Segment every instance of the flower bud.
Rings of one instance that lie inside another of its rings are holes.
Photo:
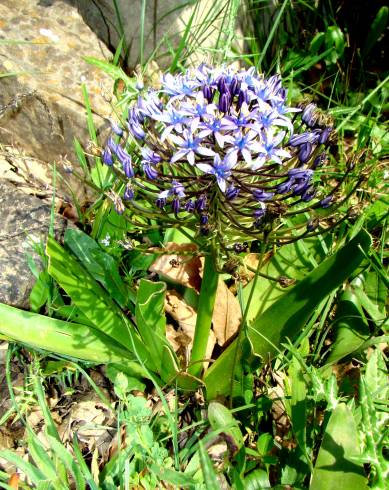
[[[329,136],[332,131],[332,129],[331,127],[327,127],[325,128],[324,128],[319,138],[318,143],[321,144],[326,144],[328,140]]]
[[[149,180],[153,180],[157,178],[158,177],[158,173],[154,166],[148,163],[144,163],[143,166],[143,170],[146,176]]]
[[[219,102],[219,108],[220,112],[225,113],[226,113],[229,111],[230,105],[230,97],[228,93],[223,93],[225,94],[221,95]]]
[[[309,142],[308,142],[301,145],[300,150],[298,154],[299,161],[302,163],[306,163],[310,158],[312,153],[312,144]]]
[[[172,208],[174,213],[177,214],[179,211],[181,206],[179,198],[174,198],[172,201]]]
[[[334,196],[330,195],[324,198],[320,201],[320,204],[322,208],[326,208],[330,207],[332,203],[333,197]]]
[[[113,163],[113,158],[110,150],[108,146],[104,149],[104,151],[102,157],[103,163],[108,166],[112,166],[114,162]]]
[[[134,198],[134,194],[135,196],[132,186],[129,184],[127,184],[123,195],[123,199],[127,201],[132,201]]]

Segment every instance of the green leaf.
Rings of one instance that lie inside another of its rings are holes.
[[[268,475],[266,471],[262,469],[256,469],[247,475],[244,480],[245,490],[253,490],[270,489],[271,487]]]
[[[112,339],[97,329],[81,324],[68,322],[25,311],[0,303],[0,333],[15,341],[24,343],[33,347],[68,356],[98,363],[105,363],[114,362],[122,364],[126,364],[134,360],[134,355]]]
[[[193,487],[196,483],[196,481],[188,475],[179,472],[169,468],[159,468],[156,464],[150,463],[150,469],[161,481],[169,483],[174,485],[174,488],[184,488]]]
[[[385,362],[381,350],[375,349],[371,355],[368,362],[366,366],[365,379],[366,383],[366,387],[375,398],[383,401],[387,401],[389,396],[389,386],[387,376],[387,370]]]
[[[49,296],[50,286],[50,277],[47,271],[41,271],[39,275],[37,280],[32,289],[30,295],[30,304],[32,312],[38,312],[41,308],[47,301]]]
[[[376,490],[386,490],[389,476],[389,463],[384,454],[384,448],[387,444],[387,437],[383,436],[387,430],[387,424],[389,416],[386,406],[382,412],[377,403],[382,395],[384,398],[384,402],[387,406],[387,396],[388,388],[386,379],[386,387],[377,395],[377,390],[382,386],[381,379],[382,377],[381,368],[377,369],[378,367],[377,362],[381,364],[379,357],[373,358],[367,382],[365,375],[362,375],[360,381],[360,401],[362,416],[362,432],[364,439],[364,452],[360,459],[362,461],[368,463],[371,467],[372,488]],[[372,385],[377,379],[379,387]]]
[[[165,351],[172,351],[165,336],[166,321],[164,307],[166,284],[162,282],[153,282],[145,279],[141,279],[138,290],[135,311],[137,327],[144,343],[150,355],[150,368],[159,373],[163,374],[163,379],[172,379],[177,371],[175,359],[175,355],[164,355]]]
[[[336,315],[332,324],[332,327],[335,332],[335,340],[331,347],[331,352],[326,361],[326,365],[334,363],[358,350],[369,337],[370,334],[368,325],[362,314],[361,307],[357,297],[349,286],[342,295],[337,305]]]
[[[146,364],[148,360],[148,355],[147,350],[140,340],[133,326],[120,309],[111,299],[108,294],[90,275],[82,266],[51,237],[49,237],[47,243],[47,247],[46,251],[49,258],[48,270],[50,274],[71,298],[74,303],[94,325],[94,327],[107,335],[128,350],[135,348],[137,354]]]
[[[133,390],[144,391],[146,387],[144,383],[137,377],[132,376],[125,372],[114,364],[111,364],[106,367],[105,373],[109,380],[113,383],[115,392],[120,399],[125,399],[127,394]]]
[[[62,305],[55,308],[54,313],[55,317],[62,319],[68,322],[79,323],[93,327],[95,325],[73,304],[71,305]]]
[[[343,33],[339,27],[334,25],[335,26],[329,26],[326,33],[325,38],[326,45],[329,47],[334,46],[334,50],[328,58],[334,64],[343,54],[346,45],[345,38]]]
[[[233,452],[236,452],[243,447],[244,443],[242,434],[237,421],[234,418],[230,410],[220,403],[218,402],[210,402],[208,409],[208,417],[211,427],[216,431],[223,429],[223,432],[231,437],[232,440],[235,447]]]
[[[366,41],[365,45],[362,52],[362,56],[365,57],[367,56],[385,29],[388,21],[389,10],[389,6],[382,6],[379,10],[372,24],[368,35]]]
[[[204,480],[206,490],[220,490],[220,483],[217,478],[216,473],[211,460],[201,440],[199,440],[199,448],[200,462]]]
[[[366,306],[362,303],[362,305],[366,310],[373,320],[378,321],[385,317],[385,305],[387,293],[388,292],[384,282],[381,276],[375,271],[371,271],[366,273],[366,280],[364,288],[364,292],[370,301],[370,304],[374,305],[374,308]],[[378,312],[379,316],[374,316]]]
[[[293,338],[303,327],[317,306],[326,296],[343,283],[362,261],[364,257],[363,251],[367,252],[371,244],[370,234],[362,230],[357,236],[341,249],[321,263],[315,270],[291,289],[283,297],[255,319],[253,323],[248,326],[248,336],[253,345],[254,354],[266,359],[277,354],[279,347],[288,338]]]
[[[312,54],[317,54],[319,51],[325,40],[325,33],[323,32],[318,32],[313,38],[311,41],[310,46],[309,52]]]
[[[368,230],[372,230],[382,221],[387,217],[389,204],[389,196],[383,195],[373,202],[366,210],[364,214],[366,221],[366,225]]]
[[[290,404],[290,413],[293,431],[299,445],[299,448],[309,461],[306,443],[307,402],[307,390],[305,381],[303,375],[302,367],[297,358],[294,356],[290,365],[289,370],[290,393],[291,397],[288,404]]]
[[[297,284],[286,292],[281,298],[274,303],[262,314],[257,316],[247,330],[254,354],[267,360],[272,358],[279,352],[287,338],[293,339],[297,333],[301,330],[319,303],[330,293],[342,284],[359,265],[362,261],[371,244],[370,234],[362,230],[347,244],[333,255],[324,260],[320,265]],[[234,340],[206,373],[205,378],[208,399],[212,399],[220,395],[228,394],[236,364],[240,361],[242,353],[238,342]]]
[[[387,288],[380,274],[375,271],[366,273],[366,280],[364,284],[364,288],[360,287],[355,289],[355,292],[361,305],[373,321],[377,324],[385,319],[385,310],[387,295]]]
[[[72,251],[95,280],[99,281],[109,293],[111,297],[118,303],[121,308],[126,308],[128,301],[129,290],[120,277],[118,266],[113,257],[103,251],[93,238],[82,232],[80,229],[66,229],[64,240],[65,244]]]
[[[274,447],[274,441],[273,436],[269,433],[263,433],[258,437],[257,444],[256,443],[257,450],[261,457],[266,456],[269,451]]]
[[[324,259],[324,252],[319,238],[315,238],[286,245],[277,250],[271,259],[263,265],[260,272],[277,279],[281,276],[293,280],[302,280],[309,272],[313,270],[317,263]],[[286,293],[290,288],[283,287],[275,280],[260,277],[256,284],[255,291],[255,297],[260,298],[260,301],[252,301],[249,307],[247,318],[248,322],[252,320],[259,314],[263,312]],[[243,297],[246,303],[252,288],[252,281],[243,289]]]
[[[364,475],[363,466],[354,462],[354,458],[360,457],[359,449],[358,434],[354,418],[349,408],[344,403],[340,403],[336,408],[331,415],[326,428],[313,473],[310,486],[310,490],[331,490],[335,488],[338,490],[361,490],[368,489],[366,477]]]

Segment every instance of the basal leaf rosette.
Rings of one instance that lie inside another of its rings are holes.
[[[329,154],[335,139],[335,131],[313,103],[302,107],[290,107],[287,102],[287,93],[278,74],[266,79],[253,69],[237,71],[229,67],[213,68],[202,64],[198,69],[175,75],[164,74],[159,89],[141,88],[137,100],[132,102],[126,110],[126,121],[113,125],[112,132],[103,151],[102,157],[105,164],[111,166],[122,183],[123,193],[115,199],[117,212],[126,212],[129,221],[141,228],[157,223],[163,226],[183,226],[194,229],[205,239],[211,238],[226,247],[242,240],[262,239],[265,233],[268,240],[283,243],[322,231],[339,219],[339,210],[347,198],[340,191],[344,179],[352,168],[347,165],[341,178],[336,178]]]

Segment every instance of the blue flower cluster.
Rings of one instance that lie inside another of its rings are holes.
[[[202,64],[198,69],[176,75],[164,74],[159,89],[143,89],[138,98],[128,109],[127,119],[121,127],[115,124],[102,154],[103,163],[112,167],[125,182],[123,198],[125,204],[135,215],[140,213],[141,203],[146,214],[159,216],[163,220],[171,222],[178,219],[185,223],[196,222],[202,234],[230,229],[242,231],[253,236],[267,223],[272,222],[295,207],[300,210],[309,203],[309,209],[331,206],[333,193],[319,196],[317,184],[320,180],[316,170],[328,161],[327,150],[333,135],[332,127],[326,125],[313,103],[301,108],[288,107],[287,93],[278,74],[266,79],[253,69],[237,71],[229,67],[213,68]]]

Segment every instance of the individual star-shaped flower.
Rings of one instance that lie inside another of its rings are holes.
[[[256,109],[250,111],[246,102],[243,102],[240,109],[239,113],[235,115],[231,114],[222,118],[221,122],[221,126],[223,130],[228,131],[236,131],[242,128],[254,128],[254,122],[258,117],[258,110]]]
[[[181,108],[181,113],[186,115],[190,117],[190,128],[193,133],[197,129],[199,125],[201,120],[208,120],[212,119],[217,108],[216,104],[210,103],[205,99],[203,92],[198,92],[196,99],[193,103],[187,102],[183,102]]]
[[[172,180],[171,186],[170,189],[165,190],[159,193],[158,196],[161,199],[166,199],[171,196],[181,198],[185,197],[184,187],[180,182],[176,180]]]
[[[251,130],[245,134],[238,133],[233,137],[229,137],[228,142],[232,144],[232,147],[228,151],[228,155],[236,160],[238,159],[238,155],[241,154],[248,165],[252,165],[252,153],[256,154],[260,151],[261,145],[260,141],[256,132]]]
[[[198,83],[186,76],[182,75],[178,75],[174,76],[170,73],[166,73],[162,78],[163,92],[167,93],[171,98],[171,100],[180,99],[186,96],[193,96],[195,90],[198,86]]]
[[[214,175],[216,177],[217,183],[221,191],[225,194],[228,177],[231,175],[231,170],[234,166],[236,162],[236,159],[230,155],[226,155],[226,157],[222,160],[218,154],[214,154],[214,161],[213,165],[205,163],[199,163],[196,165],[199,169],[208,174]]]
[[[279,164],[282,164],[282,158],[292,158],[289,152],[281,148],[276,147],[281,143],[285,136],[285,132],[283,130],[276,135],[273,134],[273,131],[262,132],[263,141],[258,151],[260,154],[257,159],[253,162],[252,167],[255,170],[261,167],[266,161],[271,160]]]
[[[174,128],[177,133],[182,133],[183,129],[183,125],[188,121],[187,115],[182,112],[177,110],[170,104],[161,114],[157,114],[153,116],[153,119],[165,123],[166,126],[161,135],[161,141],[164,141]]]
[[[206,156],[212,156],[216,153],[208,147],[201,146],[201,138],[195,137],[187,128],[183,132],[183,137],[171,134],[168,138],[179,147],[178,151],[173,155],[171,159],[171,163],[173,163],[184,158],[185,157],[191,165],[195,165],[195,153]]]

